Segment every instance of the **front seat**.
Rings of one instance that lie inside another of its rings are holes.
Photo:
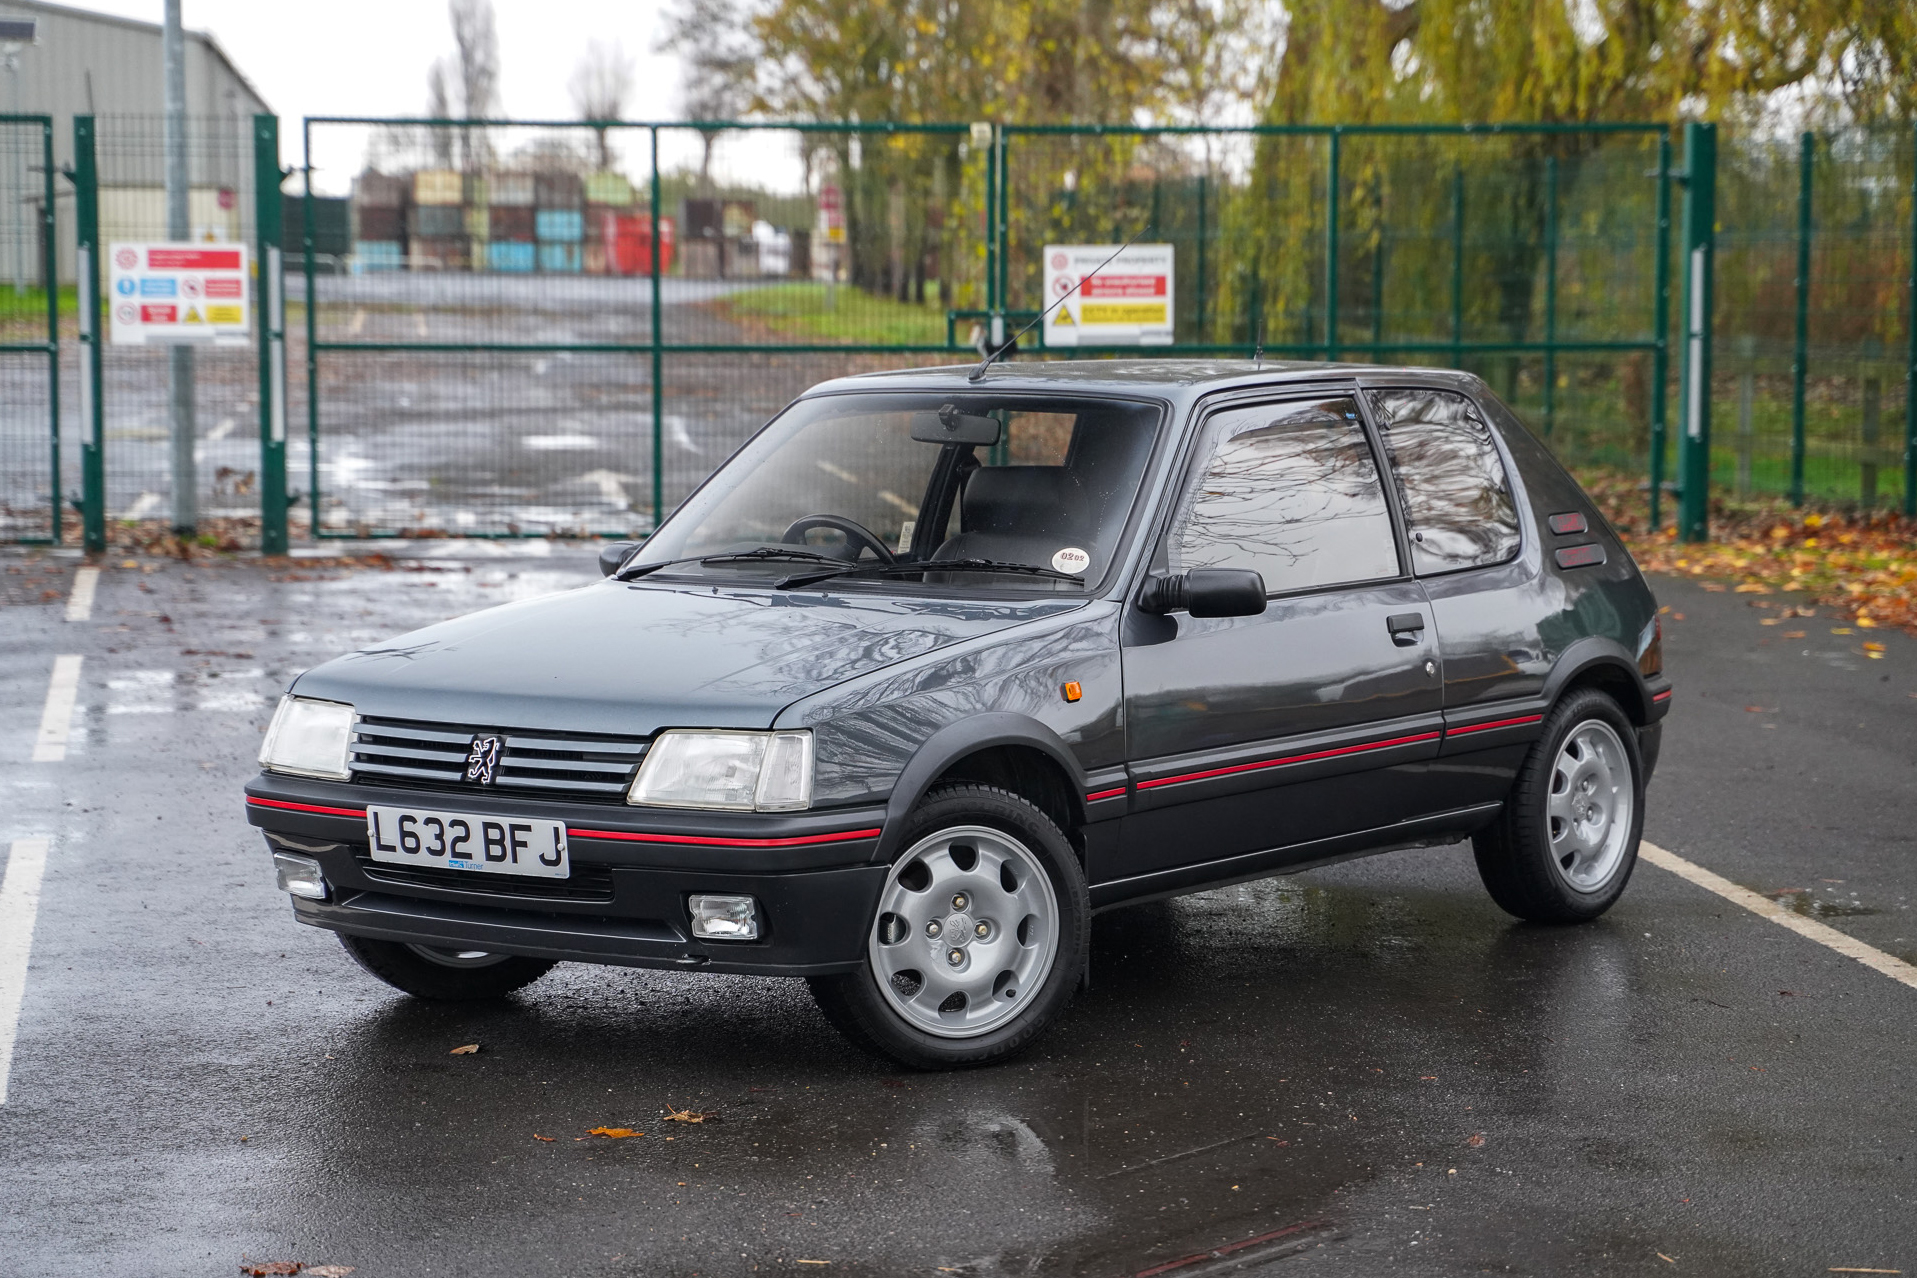
[[[932,555],[933,561],[978,558],[1051,567],[1054,554],[1068,546],[1090,551],[1086,498],[1075,474],[1063,466],[1001,466],[977,468],[968,478],[960,503],[960,532],[943,543]]]

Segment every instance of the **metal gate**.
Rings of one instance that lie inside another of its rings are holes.
[[[59,542],[62,529],[60,493],[60,286],[57,278],[53,122],[49,116],[0,114],[0,399],[0,541],[46,544]]]

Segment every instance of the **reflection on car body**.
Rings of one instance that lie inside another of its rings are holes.
[[[1502,402],[1467,374],[1376,367],[1139,360],[923,370],[844,379],[814,388],[751,440],[642,545],[607,546],[599,585],[464,617],[320,666],[296,679],[273,722],[247,801],[301,922],[332,930],[373,974],[422,998],[498,997],[568,960],[806,978],[826,1015],[857,1042],[909,1065],[947,1067],[1004,1060],[1057,1020],[1082,977],[1092,911],[1381,851],[1472,839],[1485,886],[1514,915],[1564,923],[1598,916],[1627,884],[1668,699],[1655,602],[1628,555],[1582,492]],[[549,861],[538,868],[444,856],[433,838],[370,841],[380,813],[536,829]]]

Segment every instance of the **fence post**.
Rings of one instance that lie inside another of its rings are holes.
[[[1558,223],[1558,161],[1556,155],[1547,155],[1546,160],[1545,257],[1545,335],[1543,405],[1543,433],[1548,440],[1554,433],[1556,367],[1556,354]]]
[[[76,294],[80,347],[79,402],[82,437],[82,517],[84,549],[93,553],[106,549],[106,523],[103,454],[102,358],[100,326],[99,257],[100,253],[95,116],[74,115],[74,165],[70,176],[75,188],[76,228]]]
[[[1339,319],[1339,269],[1340,209],[1339,202],[1342,130],[1334,125],[1329,135],[1328,166],[1326,263],[1326,318],[1325,359],[1336,362],[1339,355],[1338,327]]]
[[[314,201],[311,133],[312,119],[308,116],[302,120],[302,245],[306,349],[308,464],[309,537],[317,543],[322,534],[319,452],[320,397],[315,256],[316,205]]]
[[[56,214],[53,119],[45,116],[41,121],[41,145],[43,176],[41,219],[42,277],[45,289],[47,333],[50,472],[50,540],[57,547],[63,540],[62,482],[60,448],[60,362],[59,341]]]
[[[1906,326],[1907,332],[1905,432],[1903,490],[1903,512],[1906,517],[1917,516],[1917,130],[1913,130],[1913,163],[1911,193],[1911,230],[1909,268],[1907,279],[1908,311]]]
[[[284,555],[288,552],[286,464],[286,392],[282,182],[285,174],[280,165],[278,118],[268,113],[253,116],[256,253],[255,265],[259,278],[254,301],[259,310],[259,341],[261,554]]]
[[[1660,529],[1668,443],[1669,321],[1670,317],[1671,142],[1668,130],[1659,134],[1656,210],[1657,240],[1654,257],[1654,339],[1650,434],[1649,497],[1649,525],[1653,534]]]
[[[1684,227],[1685,263],[1684,315],[1686,340],[1683,363],[1684,406],[1680,461],[1680,539],[1687,542],[1704,541],[1709,535],[1709,502],[1713,253],[1715,213],[1716,125],[1692,120],[1686,124]]]
[[[1450,305],[1451,329],[1453,348],[1453,368],[1460,368],[1463,362],[1464,266],[1464,224],[1465,194],[1464,179],[1461,165],[1455,165],[1453,174],[1451,200],[1451,237],[1452,263]]]
[[[1813,189],[1814,133],[1807,131],[1801,135],[1795,288],[1795,320],[1792,371],[1793,380],[1791,458],[1789,500],[1793,506],[1802,507],[1805,497],[1806,420],[1805,415],[1807,366],[1808,312],[1813,224]]]
[[[659,133],[658,126],[650,127],[650,168],[649,205],[651,237],[649,259],[650,293],[650,372],[652,419],[651,462],[652,531],[656,532],[663,520],[663,443],[662,328],[661,271]]]

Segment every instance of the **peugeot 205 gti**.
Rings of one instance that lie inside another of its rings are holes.
[[[1395,849],[1472,841],[1483,883],[1505,911],[1545,923],[1591,920],[1613,905],[1631,877],[1669,689],[1652,592],[1588,498],[1501,400],[1471,375],[1401,368],[1139,360],[923,370],[834,380],[809,391],[745,444],[644,543],[607,546],[598,584],[449,621],[325,663],[297,678],[273,717],[246,801],[300,922],[332,930],[368,972],[422,999],[502,997],[565,961],[805,978],[824,1014],[855,1042],[910,1066],[987,1064],[1019,1051],[1056,1020],[1083,978],[1093,911]]]

